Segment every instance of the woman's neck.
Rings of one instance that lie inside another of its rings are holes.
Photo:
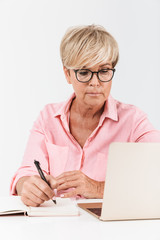
[[[85,118],[91,118],[89,119],[98,118],[96,117],[100,118],[101,114],[102,114],[104,109],[104,106],[105,102],[103,105],[93,106],[89,106],[84,103],[79,103],[81,102],[76,101],[76,97],[75,99],[73,99],[70,110],[72,111],[80,116],[80,117]]]

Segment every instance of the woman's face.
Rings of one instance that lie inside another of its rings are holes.
[[[93,76],[91,80],[89,82],[85,83],[79,82],[76,78],[76,76],[74,70],[68,70],[68,69],[64,67],[64,72],[67,80],[70,85],[71,83],[75,92],[76,97],[76,101],[82,104],[84,104],[88,106],[89,107],[102,106],[107,99],[110,93],[112,82],[112,80],[108,82],[102,82],[97,78],[97,74],[93,74]],[[113,65],[104,63],[104,64],[93,66],[95,67],[89,68],[85,67],[85,69],[88,69],[94,72],[95,71],[103,70],[104,69],[108,68],[112,68],[112,66]]]

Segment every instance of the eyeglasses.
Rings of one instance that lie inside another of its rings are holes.
[[[74,70],[75,74],[76,77],[78,81],[84,83],[89,82],[92,78],[94,73],[96,73],[98,78],[101,82],[107,82],[111,81],[114,75],[115,69],[111,69],[105,68],[107,69],[103,69],[96,72],[92,72],[91,70],[87,69],[80,69]]]

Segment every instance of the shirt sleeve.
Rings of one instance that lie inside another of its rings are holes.
[[[148,119],[146,114],[142,111],[138,109],[138,110],[135,114],[133,118],[133,123],[132,127],[131,140],[133,142],[160,142],[160,131],[155,129]]]
[[[41,167],[45,173],[49,173],[48,154],[46,146],[46,138],[44,132],[44,126],[43,116],[42,112],[41,112],[38,118],[35,122],[31,131],[25,151],[23,159],[21,166],[17,171],[13,177],[11,182],[10,189],[10,194],[14,195],[18,194],[16,192],[16,185],[18,181],[21,177],[34,175],[38,175],[38,173],[34,164],[34,160],[40,161]]]

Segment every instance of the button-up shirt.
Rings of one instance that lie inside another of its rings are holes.
[[[44,172],[55,177],[64,172],[75,170],[80,170],[89,177],[98,181],[105,181],[108,152],[110,143],[115,142],[160,142],[160,131],[154,129],[154,128],[147,118],[146,114],[138,108],[132,105],[122,103],[116,100],[110,95],[105,103],[104,110],[100,118],[98,126],[94,130],[88,138],[82,148],[74,138],[71,133],[69,127],[69,116],[70,106],[75,94],[73,94],[67,101],[60,103],[55,103],[46,105],[39,115],[32,128],[26,148],[21,166],[15,174],[11,183],[11,194],[16,194],[15,186],[17,182],[21,177],[26,176],[37,175],[37,171],[34,165],[34,159],[39,161]]]

